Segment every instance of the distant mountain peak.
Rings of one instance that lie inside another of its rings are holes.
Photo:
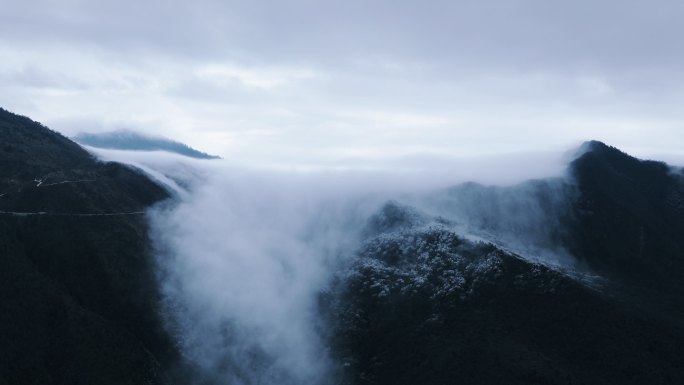
[[[631,157],[631,156],[615,147],[606,144],[600,141],[596,140],[590,140],[583,143],[580,147],[578,153],[578,158],[587,153],[591,153],[599,155],[618,156],[622,156]]]
[[[612,146],[610,146],[598,140],[589,140],[583,143],[584,146],[588,146],[591,149],[597,150],[602,149],[612,148]]]
[[[86,145],[98,148],[140,151],[166,151],[194,158],[203,159],[220,159],[220,157],[202,152],[182,143],[166,138],[159,136],[152,136],[129,130],[118,130],[102,133],[81,133],[72,138],[77,142]]]
[[[585,164],[585,167],[590,166],[593,168],[599,166],[600,163],[603,167],[607,167],[618,170],[628,170],[642,167],[642,163],[661,163],[663,162],[643,161],[628,154],[615,147],[611,146],[599,141],[593,140],[582,143],[575,159],[571,164],[572,168],[577,169],[581,164]]]

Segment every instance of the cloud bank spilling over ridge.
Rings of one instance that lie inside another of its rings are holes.
[[[202,375],[221,384],[323,384],[328,377],[328,356],[321,325],[316,312],[317,295],[326,285],[333,267],[344,254],[355,248],[354,235],[367,208],[350,198],[336,198],[333,190],[325,191],[315,178],[292,182],[281,176],[258,175],[222,176],[211,177],[186,200],[169,211],[160,210],[152,214],[152,221],[160,251],[162,290],[166,297],[167,317],[172,331],[177,335],[184,354]]]
[[[562,181],[562,171],[541,173],[534,165],[551,163],[551,158],[530,157],[516,172],[516,179],[512,181],[509,158],[484,159],[478,164],[470,162],[458,169],[445,164],[444,169],[428,175],[417,163],[413,172],[384,170],[303,170],[259,169],[233,165],[224,160],[214,161],[189,159],[171,154],[89,149],[104,159],[123,161],[144,169],[175,192],[175,199],[149,212],[157,255],[159,280],[164,298],[163,313],[168,328],[177,341],[194,379],[212,384],[326,384],[334,376],[325,325],[320,317],[318,303],[320,296],[330,285],[332,276],[350,262],[361,245],[369,221],[390,201],[413,209],[417,216],[429,222],[437,215],[449,220],[443,224],[459,234],[516,247],[510,240],[528,233],[509,233],[510,228],[522,224],[533,230],[520,243],[535,246],[526,250],[535,261],[572,270],[574,261],[557,256],[562,249],[553,247],[552,231],[557,225],[550,218],[563,211],[564,190],[554,180]],[[530,177],[555,176],[549,185],[557,200],[540,207],[535,190],[527,187],[489,187],[484,197],[472,194],[451,187],[474,177],[473,169],[481,173],[479,181],[507,185]],[[500,216],[519,214],[495,227]]]

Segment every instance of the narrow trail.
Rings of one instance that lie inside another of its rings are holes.
[[[37,187],[41,187],[41,188],[58,185],[62,184],[73,183],[83,183],[94,182],[98,181],[93,179],[91,180],[68,180],[56,182],[49,183],[45,184],[45,182],[41,180],[42,181],[34,180],[39,183],[35,186]]]
[[[37,184],[33,187],[39,188],[43,188],[48,187],[65,184],[78,183],[91,183],[99,181],[95,179],[71,180],[66,180],[54,182],[46,183],[45,179],[41,178],[36,178],[31,181]],[[20,193],[25,186],[18,186],[20,187],[15,187],[9,190],[7,190],[0,194],[0,198],[7,195]],[[26,182],[25,184],[32,183],[30,182]]]
[[[143,215],[146,213],[143,211],[130,212],[112,213],[62,213],[40,212],[22,212],[4,211],[0,211],[0,215],[23,216],[61,216],[84,217],[107,216],[116,216],[139,215]]]
[[[110,213],[58,213],[41,211],[33,212],[3,211],[0,211],[0,215],[17,216],[21,217],[30,216],[59,216],[82,217],[95,217],[118,216],[144,215],[145,211],[124,212]],[[32,181],[36,183],[35,188],[41,188],[70,183],[82,183],[97,182],[97,179],[68,180],[56,181],[58,182],[45,183],[45,178],[37,178]],[[0,198],[6,195],[22,192],[21,190],[12,192],[10,191],[0,194]]]

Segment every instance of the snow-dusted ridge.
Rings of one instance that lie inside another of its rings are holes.
[[[376,230],[375,234],[365,241],[358,253],[358,259],[345,274],[346,278],[358,275],[361,271],[374,272],[375,280],[369,287],[379,289],[377,295],[381,297],[399,289],[401,293],[411,290],[419,290],[429,283],[433,296],[445,295],[460,290],[462,299],[469,293],[465,286],[469,280],[467,276],[495,274],[497,266],[502,263],[502,258],[517,258],[533,266],[540,266],[554,271],[592,288],[599,288],[602,281],[601,277],[572,265],[568,256],[550,257],[553,251],[531,247],[527,250],[515,249],[495,235],[460,224],[451,222],[441,217],[431,218],[414,207],[404,206],[395,201],[389,201],[378,213],[369,219],[369,225]],[[374,233],[366,229],[365,233]]]

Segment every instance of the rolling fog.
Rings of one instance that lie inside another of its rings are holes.
[[[363,241],[361,231],[367,220],[389,199],[411,206],[426,214],[447,218],[458,233],[490,241],[552,266],[572,268],[573,260],[558,243],[560,224],[558,220],[572,196],[572,182],[564,173],[568,157],[541,153],[472,159],[405,159],[387,167],[361,170],[352,167],[295,169],[289,170],[245,167],[226,161],[200,161],[160,152],[151,153],[90,149],[103,159],[120,161],[140,168],[171,190],[174,198],[152,209],[149,214],[157,257],[159,282],[164,298],[162,309],[166,325],[176,339],[197,383],[226,384],[326,384],[330,377],[330,356],[324,336],[325,328],[317,314],[318,294],[327,288],[333,274],[354,257],[354,252]],[[547,182],[525,183],[528,178],[547,178]],[[483,182],[487,187],[477,184],[461,184],[467,181]]]

